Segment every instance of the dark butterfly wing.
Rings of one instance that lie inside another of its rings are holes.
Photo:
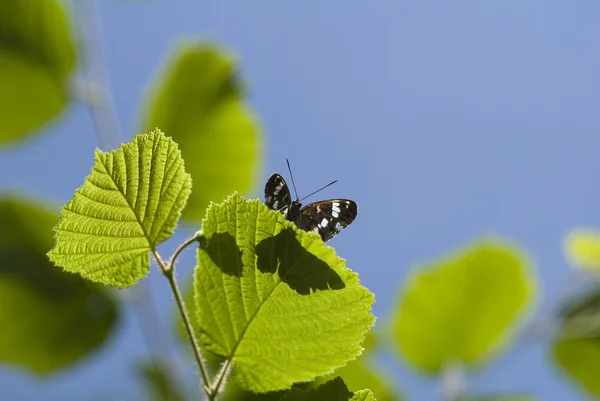
[[[312,203],[301,209],[300,216],[293,222],[301,229],[305,231],[315,231],[320,235],[323,241],[327,241],[339,233],[344,228],[351,224],[357,216],[357,204],[353,201],[345,199],[333,199]]]
[[[292,200],[289,189],[284,179],[280,174],[274,173],[268,180],[265,186],[265,202],[266,206],[273,210],[283,211],[283,207],[289,207]]]

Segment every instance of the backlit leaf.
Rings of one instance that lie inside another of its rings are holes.
[[[578,384],[596,397],[600,397],[600,382],[598,379],[598,373],[600,370],[600,338],[580,338],[578,339],[566,339],[558,340],[554,345],[553,350],[555,359],[566,374]]]
[[[490,395],[488,396],[483,396],[473,397],[461,398],[456,401],[534,401],[537,399],[529,396],[519,395]]]
[[[339,376],[315,388],[306,390],[300,389],[293,389],[287,392],[281,399],[281,401],[364,401],[375,401],[373,393],[369,390],[361,390],[355,393],[349,391],[344,382]]]
[[[195,183],[195,190],[191,195],[183,214],[185,218],[199,221],[204,217],[209,201],[222,199],[233,192],[248,193],[258,176],[258,169],[261,146],[261,136],[257,123],[243,102],[241,86],[236,76],[235,65],[231,57],[215,46],[205,45],[188,45],[180,48],[161,77],[150,99],[142,125],[145,131],[157,127],[168,133],[179,144],[187,169]]]
[[[553,349],[555,360],[564,372],[580,386],[600,398],[600,386],[597,379],[597,373],[600,367],[600,291],[595,283],[590,281],[588,286],[583,288],[571,297],[563,302],[558,314],[559,325],[557,327]]]
[[[91,173],[69,202],[63,208],[60,222],[55,228],[56,245],[49,254],[51,260],[68,271],[75,272],[90,280],[123,288],[134,284],[146,275],[150,266],[149,252],[172,235],[191,188],[191,180],[185,169],[177,145],[160,131],[156,130],[150,134],[139,135],[130,142],[111,152],[96,151],[95,162]]]
[[[352,399],[351,397],[351,401],[377,401],[373,392],[369,389],[363,389],[365,390],[361,390],[354,393]]]
[[[138,373],[143,380],[146,392],[148,396],[147,400],[162,401],[184,401],[185,399],[183,392],[178,386],[172,371],[168,363],[157,358],[153,358],[142,362],[138,364]]]
[[[0,6],[0,144],[15,140],[37,129],[59,114],[66,104],[68,96],[68,77],[73,68],[75,61],[73,41],[70,35],[66,15],[61,4],[54,0],[1,0]]]
[[[510,327],[525,310],[533,298],[534,282],[527,260],[519,249],[500,241],[488,240],[479,242],[457,253],[424,267],[412,271],[403,290],[394,319],[395,339],[404,357],[417,367],[425,371],[437,372],[447,364],[460,363],[466,364],[478,362],[507,344]]]
[[[350,362],[329,375],[316,380],[317,383],[323,383],[338,376],[342,378],[347,387],[352,391],[367,388],[377,395],[378,401],[397,401],[403,398],[398,394],[396,394],[391,381],[387,378],[385,373],[376,367],[373,355],[376,350],[376,337],[372,330],[368,335],[363,346],[365,350],[358,358]]]
[[[596,270],[600,270],[600,231],[589,229],[577,229],[570,232],[565,239],[565,252],[568,258],[575,267]]]
[[[265,392],[289,388],[293,383],[311,380],[317,376],[327,374],[357,357],[362,351],[361,344],[374,319],[370,312],[374,299],[372,294],[361,285],[356,274],[345,267],[344,261],[314,233],[300,231],[280,213],[271,211],[259,200],[247,201],[236,195],[228,198],[223,204],[210,206],[203,224],[203,235],[198,252],[198,264],[195,274],[195,300],[201,339],[206,348],[233,361],[232,379],[240,386],[253,392]]]
[[[66,272],[55,266],[46,258],[46,252],[53,244],[52,229],[58,219],[58,213],[51,212],[35,202],[13,197],[5,197],[0,200],[0,305],[0,362],[20,367],[37,374],[49,373],[70,365],[83,358],[103,344],[114,327],[117,317],[117,309],[112,296],[102,287]]]

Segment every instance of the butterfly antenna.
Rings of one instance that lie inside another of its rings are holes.
[[[330,183],[317,190],[306,196],[299,201],[301,201],[313,195],[330,186],[339,181],[337,180],[335,180]]]
[[[289,173],[290,173],[290,175],[294,190],[296,197],[296,199],[299,199],[295,184],[292,173],[289,161],[286,157],[286,161]]]

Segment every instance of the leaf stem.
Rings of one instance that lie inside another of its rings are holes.
[[[168,281],[172,291],[184,324],[185,329],[204,383],[204,390],[209,399],[213,400],[210,389],[211,385],[205,361],[203,357],[197,340],[194,334],[192,324],[186,308],[184,300],[175,278],[175,261],[180,254],[185,248],[198,240],[199,233],[196,233],[195,235],[181,244],[174,253],[169,263],[165,263],[155,249],[151,251],[161,271]]]
[[[169,282],[170,285],[183,320],[187,335],[189,339],[198,365],[205,385],[204,388],[210,398],[210,393],[206,390],[210,387],[210,381],[204,359],[201,353],[199,345],[193,332],[191,322],[184,303],[183,298],[174,278],[174,270],[169,270],[171,271],[165,272],[165,276]]]
[[[231,367],[231,359],[227,359],[215,378],[216,382],[210,387],[211,394],[209,394],[209,400],[213,400],[219,392],[219,390],[224,381],[225,377],[229,376],[229,371]]]
[[[174,270],[175,262],[176,260],[184,249],[193,243],[198,241],[201,234],[202,233],[198,232],[195,235],[185,241],[176,249],[169,262],[168,265],[167,265],[163,267],[167,270]],[[165,271],[162,272],[165,273]]]
[[[463,398],[465,391],[465,383],[464,379],[463,368],[459,362],[451,362],[443,367],[441,378],[442,399],[446,401],[456,401]]]

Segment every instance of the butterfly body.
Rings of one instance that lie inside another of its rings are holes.
[[[292,201],[289,207],[287,207],[284,214],[287,220],[294,221],[294,222],[301,216],[302,204],[299,200],[295,200],[293,201]]]
[[[313,231],[319,234],[324,241],[329,240],[337,234],[344,228],[353,222],[357,214],[357,204],[353,201],[345,199],[333,199],[320,201],[309,204],[303,208],[300,199],[292,200],[288,185],[280,174],[275,173],[268,180],[265,186],[265,202],[266,206],[273,210],[280,211],[286,219],[295,223],[297,227],[305,231]]]

